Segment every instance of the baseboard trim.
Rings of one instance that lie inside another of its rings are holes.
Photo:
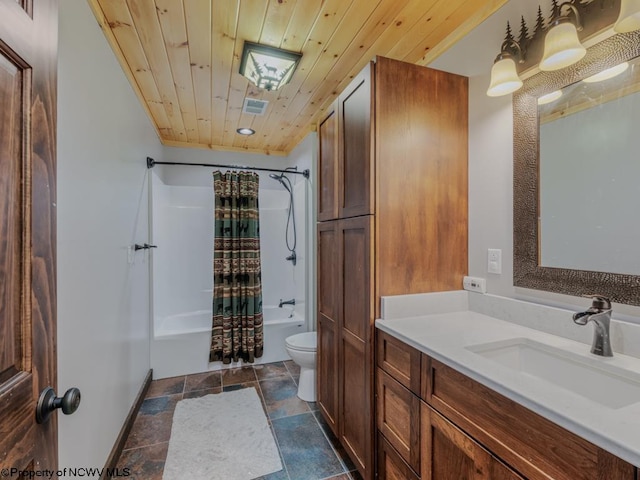
[[[152,380],[152,369],[150,369],[147,374],[126,418],[105,465],[102,475],[100,476],[100,480],[107,480],[113,477],[108,476],[108,472],[116,468],[119,459],[121,455],[129,434],[133,426],[135,419],[148,390]]]

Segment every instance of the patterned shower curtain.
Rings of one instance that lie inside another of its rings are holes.
[[[213,317],[210,361],[222,361],[226,364],[241,359],[252,364],[263,352],[263,324],[258,201],[259,176],[255,173],[230,171],[224,174],[219,171],[213,171],[215,204]]]

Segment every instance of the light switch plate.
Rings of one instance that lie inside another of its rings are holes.
[[[488,254],[487,258],[488,262],[487,267],[487,273],[502,274],[502,253],[501,249],[488,249]]]

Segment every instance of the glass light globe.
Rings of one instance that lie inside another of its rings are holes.
[[[505,57],[495,62],[491,70],[491,78],[490,85],[487,91],[487,95],[493,97],[505,95],[509,94],[519,89],[523,84],[517,73],[515,62],[512,57]]]
[[[551,28],[546,35],[544,46],[544,54],[539,66],[542,71],[552,71],[567,67],[575,63],[584,57],[586,53],[585,47],[580,43],[577,32],[576,26],[567,19],[567,20]]]

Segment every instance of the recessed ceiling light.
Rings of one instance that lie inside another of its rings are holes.
[[[239,128],[236,130],[238,134],[245,135],[251,135],[255,134],[255,131],[253,129],[244,127],[243,128]]]

